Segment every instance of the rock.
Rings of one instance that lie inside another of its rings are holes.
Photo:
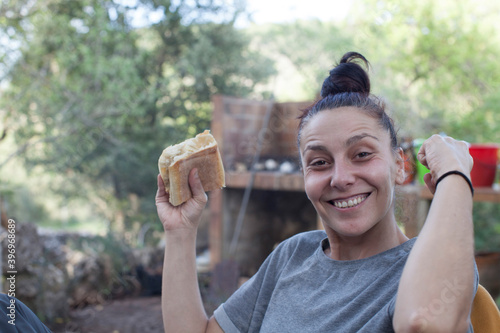
[[[28,223],[16,223],[16,249],[16,285],[15,296],[27,305],[30,309],[47,323],[63,320],[68,317],[69,309],[67,300],[68,282],[68,275],[66,269],[66,256],[60,242],[52,237],[40,235],[36,226]],[[5,257],[7,248],[7,241],[2,243],[3,262],[7,262]]]
[[[81,259],[74,263],[71,281],[69,287],[70,298],[69,302],[71,307],[79,307],[91,304],[100,304],[111,294],[112,276],[113,267],[109,256],[105,255],[100,256],[82,255],[76,257]]]
[[[15,269],[19,272],[30,271],[30,266],[37,262],[41,262],[45,259],[41,255],[43,252],[43,245],[38,233],[37,228],[35,225],[27,223],[21,223],[17,222],[15,230],[15,254],[16,258],[15,263]],[[4,259],[1,263],[6,263],[7,243],[5,240],[2,244],[2,251]]]

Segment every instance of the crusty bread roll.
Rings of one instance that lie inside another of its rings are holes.
[[[165,190],[169,195],[169,200],[172,205],[177,206],[183,203],[192,197],[188,181],[188,177],[190,172],[193,168],[197,168],[204,190],[209,191],[222,188],[225,184],[224,170],[221,157],[218,149],[217,142],[207,129],[196,136],[178,144],[170,146],[164,149],[158,161],[158,165],[160,173],[165,185]]]

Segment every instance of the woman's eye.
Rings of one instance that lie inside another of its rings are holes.
[[[310,164],[313,166],[322,166],[326,164],[326,161],[322,160],[316,160],[318,161],[314,161]]]
[[[369,156],[370,155],[372,154],[368,152],[360,152],[362,153],[358,153],[356,156],[360,158],[365,158]]]

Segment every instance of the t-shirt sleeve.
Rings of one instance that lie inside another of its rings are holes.
[[[292,238],[283,242],[268,256],[255,275],[245,283],[224,303],[215,310],[214,316],[220,326],[226,333],[233,332],[258,332],[267,309],[268,304],[281,271],[290,257],[290,252],[294,247]]]
[[[241,332],[233,323],[225,311],[223,305],[221,305],[215,310],[214,315],[219,325],[223,330],[226,333],[239,333]]]

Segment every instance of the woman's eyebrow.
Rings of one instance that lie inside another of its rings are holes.
[[[347,147],[352,145],[358,142],[367,137],[369,137],[378,141],[380,140],[376,137],[370,134],[366,133],[361,133],[361,134],[350,137],[345,143],[346,148]]]
[[[304,155],[308,150],[316,151],[320,151],[327,152],[328,150],[325,146],[321,145],[310,145],[306,146],[303,152]]]

